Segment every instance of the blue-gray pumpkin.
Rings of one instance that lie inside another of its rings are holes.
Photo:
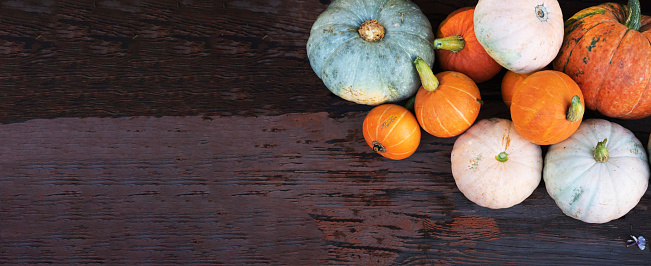
[[[407,99],[416,93],[421,83],[413,62],[419,56],[431,66],[434,61],[434,50],[432,46],[434,38],[430,22],[416,4],[408,0],[335,0],[329,6],[317,19],[313,25],[307,45],[307,52],[312,68],[330,91],[344,99],[360,104],[375,105]]]

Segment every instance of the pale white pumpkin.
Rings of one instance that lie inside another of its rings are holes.
[[[516,73],[530,73],[541,69],[548,65],[557,55],[563,42],[564,32],[564,22],[562,13],[559,3],[555,0],[480,0],[476,6],[473,20],[476,38],[490,56],[502,66]]]
[[[590,119],[584,121],[575,133],[567,139],[555,145],[551,145],[545,157],[545,164],[543,172],[543,177],[547,191],[562,211],[570,217],[589,223],[605,223],[623,216],[636,206],[647,189],[650,173],[646,151],[644,147],[631,131],[615,123],[601,119]],[[604,157],[603,149],[595,155],[595,146],[604,140],[608,156]],[[598,161],[599,158],[606,158],[603,162]]]
[[[539,184],[541,180],[543,158],[540,146],[532,143],[523,137],[516,131],[512,122],[505,119],[493,118],[479,121],[458,138],[455,142],[451,155],[452,174],[459,189],[469,200],[481,206],[494,209],[511,207],[520,203],[530,196]]]

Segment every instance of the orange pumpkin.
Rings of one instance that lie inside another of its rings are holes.
[[[363,124],[363,135],[368,145],[375,151],[381,155],[389,159],[398,160],[406,158],[412,155],[416,150],[419,145],[421,137],[420,127],[414,115],[405,108],[401,106],[393,104],[383,104],[372,109],[365,118]]]
[[[415,63],[423,84],[417,92],[414,104],[414,110],[417,119],[421,127],[430,134],[439,137],[451,137],[459,135],[468,129],[474,122],[478,116],[480,108],[482,103],[479,90],[474,81],[467,76],[459,72],[447,71],[434,75],[428,65],[422,59],[417,58]]]
[[[585,97],[586,107],[609,117],[625,119],[636,119],[651,116],[651,65],[648,60],[651,56],[651,17],[641,15],[639,0],[629,0],[628,6],[612,3],[606,3],[581,10],[565,22],[565,37],[559,53],[553,63],[553,69],[564,72],[573,78],[582,90]]]
[[[437,60],[443,70],[460,72],[465,74],[471,78],[474,82],[479,83],[486,81],[490,79],[500,72],[502,66],[493,59],[485,50],[477,40],[475,34],[473,21],[474,11],[474,7],[466,7],[456,10],[447,16],[439,26],[434,44]]]
[[[544,70],[532,74],[517,85],[512,100],[510,110],[512,120],[517,131],[524,137],[535,144],[542,145],[555,144],[568,138],[577,130],[582,120],[584,112],[584,99],[580,88],[567,74],[553,70]]]

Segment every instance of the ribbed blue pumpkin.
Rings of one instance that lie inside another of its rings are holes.
[[[430,22],[417,5],[408,0],[335,0],[329,6],[317,19],[312,27],[307,45],[307,52],[312,68],[330,91],[346,100],[361,104],[374,105],[403,100],[415,94],[420,85],[420,79],[412,61],[418,56],[431,66],[434,61],[434,51],[432,46],[434,38]]]

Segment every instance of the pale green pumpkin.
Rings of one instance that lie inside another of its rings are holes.
[[[636,206],[647,190],[650,174],[646,151],[641,143],[631,131],[615,123],[601,119],[590,119],[584,121],[573,135],[561,142],[550,146],[545,158],[543,172],[543,177],[547,191],[564,213],[573,218],[590,223],[605,223],[623,216]]]
[[[307,54],[314,71],[330,91],[346,100],[361,104],[374,105],[403,100],[413,96],[420,86],[420,80],[413,63],[416,57],[420,56],[431,66],[434,61],[433,39],[434,35],[429,21],[416,4],[408,0],[335,0],[329,6],[317,19],[312,27],[307,45]],[[361,27],[366,22],[365,26]]]

